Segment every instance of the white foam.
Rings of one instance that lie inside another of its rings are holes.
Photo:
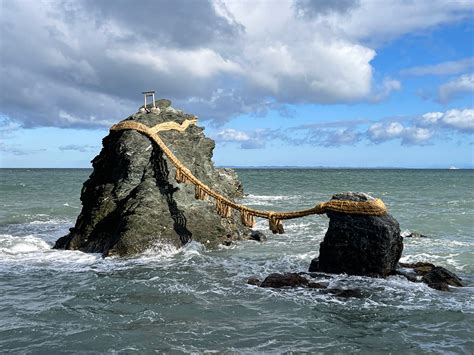
[[[66,219],[56,218],[48,218],[50,219],[42,220],[35,220],[28,223],[31,225],[44,225],[46,224],[51,225],[55,225],[64,224],[70,221]],[[44,215],[48,217],[50,216]]]
[[[88,254],[78,251],[73,251],[53,250],[51,245],[41,238],[33,235],[29,235],[21,237],[4,234],[0,236],[0,270],[9,270],[46,268],[75,270],[83,268],[85,266],[89,266],[101,259],[99,254]]]
[[[0,255],[3,254],[15,255],[18,254],[35,252],[37,251],[50,249],[50,246],[46,242],[39,238],[30,235],[23,237],[17,237],[10,235],[0,235]]]

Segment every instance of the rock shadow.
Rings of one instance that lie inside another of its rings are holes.
[[[178,206],[173,196],[175,192],[180,189],[169,183],[169,169],[166,161],[163,156],[163,152],[156,146],[152,154],[153,170],[156,184],[159,189],[161,194],[165,196],[171,216],[174,222],[173,227],[174,230],[179,237],[182,244],[183,245],[187,244],[192,238],[192,233],[187,228],[187,219],[183,212]]]

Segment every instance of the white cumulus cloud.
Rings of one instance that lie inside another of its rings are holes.
[[[474,74],[465,74],[446,83],[440,86],[438,90],[438,101],[442,103],[447,103],[451,101],[464,95],[474,95]]]
[[[445,112],[432,112],[422,115],[421,120],[424,124],[434,126],[441,126],[445,128],[455,129],[461,132],[470,132],[474,131],[474,109],[452,109]]]
[[[402,144],[421,144],[425,143],[433,136],[433,132],[429,129],[424,127],[406,126],[399,122],[391,122],[387,124],[378,122],[370,126],[367,131],[368,138],[373,142],[378,143],[396,139],[401,139]]]

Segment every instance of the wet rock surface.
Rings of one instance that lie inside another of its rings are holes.
[[[284,274],[277,273],[273,273],[266,277],[259,285],[261,287],[275,288],[292,287],[297,287],[320,288],[327,288],[319,283],[312,282],[307,278],[300,274],[296,273],[282,273]]]
[[[263,232],[255,230],[252,230],[250,235],[249,238],[250,240],[254,240],[259,242],[263,242],[267,241],[267,237],[266,236]]]
[[[428,236],[422,234],[417,232],[413,232],[409,234],[404,236],[404,238],[428,238]]]
[[[327,278],[327,275],[305,273],[301,272],[302,273],[274,273],[269,275],[262,281],[255,277],[249,278],[247,282],[248,284],[265,288],[273,288],[277,289],[286,288],[302,288],[315,289],[322,293],[344,298],[351,297],[362,297],[362,292],[358,289],[350,289],[328,288],[326,283],[322,283],[313,281],[310,279],[314,277],[321,278]]]
[[[404,269],[398,269],[397,273],[406,277],[412,281],[425,283],[431,288],[443,291],[449,291],[449,286],[462,287],[464,286],[463,282],[457,275],[446,269],[427,262],[419,262],[417,263],[400,263],[399,266]]]
[[[214,204],[207,201],[196,200],[194,196],[194,186],[185,184],[178,184],[175,180],[176,170],[163,154],[160,148],[141,133],[131,130],[110,132],[103,140],[103,147],[100,153],[92,162],[94,170],[81,191],[82,210],[69,234],[59,239],[55,244],[55,248],[101,253],[105,256],[114,255],[124,256],[140,253],[151,247],[163,244],[180,247],[193,239],[211,247],[248,236],[250,231],[241,224],[239,216],[235,213],[232,218],[221,218],[216,212]],[[230,169],[216,169],[211,159],[215,145],[213,140],[206,138],[201,127],[192,124],[185,132],[169,131],[161,132],[160,136],[181,161],[203,182],[217,191],[231,198],[242,197],[243,190],[235,172]],[[169,100],[156,100],[158,109],[148,113],[143,110],[127,118],[151,126],[168,121],[182,122],[195,117],[172,108]]]
[[[321,244],[319,257],[311,263],[310,271],[320,271],[328,273],[345,273],[351,275],[380,276],[386,276],[395,270],[403,249],[403,239],[400,234],[400,228],[398,222],[389,214],[381,216],[371,216],[328,212],[329,222],[329,227]],[[332,199],[359,201],[366,201],[373,198],[366,194],[349,192],[334,195]]]

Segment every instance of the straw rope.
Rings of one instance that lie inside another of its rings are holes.
[[[217,213],[222,217],[227,218],[231,217],[233,209],[240,212],[241,222],[248,227],[253,227],[255,223],[255,217],[265,218],[269,220],[269,228],[274,233],[284,233],[282,220],[297,218],[315,214],[323,214],[330,211],[350,214],[369,215],[373,215],[377,216],[386,214],[387,210],[382,200],[376,199],[365,201],[335,200],[320,203],[313,207],[305,210],[281,212],[277,211],[256,210],[241,204],[236,203],[230,199],[215,191],[195,177],[189,169],[181,163],[181,162],[167,146],[158,134],[158,132],[172,130],[176,130],[182,132],[187,129],[190,125],[196,123],[197,118],[186,120],[181,124],[170,121],[166,122],[150,127],[138,122],[130,120],[123,121],[110,127],[110,131],[131,130],[138,131],[146,136],[158,145],[168,159],[176,167],[176,176],[175,178],[178,183],[189,183],[195,185],[195,196],[197,199],[204,200],[210,197],[214,198],[216,205]]]

